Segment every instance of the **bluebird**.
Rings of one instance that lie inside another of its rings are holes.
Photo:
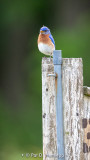
[[[38,48],[40,52],[46,55],[50,55],[50,57],[53,56],[53,52],[55,49],[55,42],[52,36],[49,28],[45,26],[43,26],[40,30],[40,32],[38,38]]]

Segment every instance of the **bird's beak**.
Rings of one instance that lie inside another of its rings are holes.
[[[41,30],[40,33],[44,33],[45,32]]]

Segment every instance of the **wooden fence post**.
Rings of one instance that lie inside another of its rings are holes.
[[[43,58],[42,61],[42,109],[43,125],[43,160],[47,160],[52,159],[50,160],[55,160],[55,158],[49,156],[57,154],[56,135],[56,116],[55,95],[55,77],[49,76],[47,75],[54,72],[54,68],[52,58],[50,62],[50,58]]]
[[[83,78],[82,59],[80,58],[65,58],[67,59],[63,59],[62,70],[62,78],[63,98],[63,102],[64,122],[64,133],[65,151],[65,160],[84,160],[83,147],[83,130],[82,126],[83,110]],[[55,77],[48,77],[48,74],[52,74],[54,71],[53,61],[48,58],[43,58],[42,61],[42,105],[43,125],[43,160],[57,160],[57,157],[54,157],[57,155],[57,151],[56,126],[56,115],[55,96]]]
[[[62,80],[63,94],[63,98],[64,116],[64,130],[65,152],[65,160],[84,160],[83,149],[83,131],[82,127],[83,109],[83,70],[82,59],[80,58],[65,58],[67,59],[63,59],[62,72]]]
[[[83,111],[84,115],[82,120],[82,124],[84,135],[83,148],[84,156],[84,160],[90,160],[90,87],[85,86],[83,87],[84,95],[84,110]]]

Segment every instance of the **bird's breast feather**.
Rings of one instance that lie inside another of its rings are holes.
[[[38,45],[40,43],[47,44],[53,46],[53,44],[55,48],[55,46],[53,42],[52,43],[51,36],[49,34],[45,35],[46,34],[39,34],[38,41]],[[49,38],[49,36],[50,36],[50,37]]]

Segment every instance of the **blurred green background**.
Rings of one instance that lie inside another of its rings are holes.
[[[37,46],[37,40],[40,28],[44,25],[50,28],[52,34],[55,40],[56,49],[62,50],[62,54],[64,58],[75,57],[77,58],[82,57],[83,61],[84,81],[84,85],[90,86],[90,36],[90,17],[89,15],[90,11],[89,0],[70,0],[66,1],[60,0],[50,0],[46,1],[40,0],[12,0],[3,0],[0,4],[0,10],[1,14],[0,23],[1,41],[0,62],[0,160],[11,160],[32,159],[25,156],[26,153],[42,153],[42,111],[41,74],[41,60],[44,55],[39,52]],[[22,158],[22,153],[24,155]]]

